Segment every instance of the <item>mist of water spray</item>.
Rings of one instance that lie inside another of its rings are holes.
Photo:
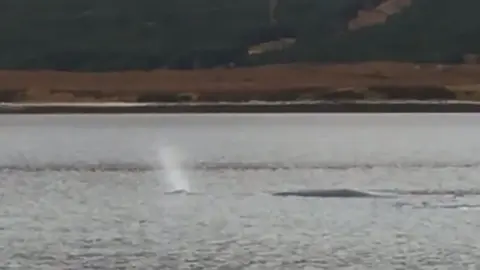
[[[159,147],[158,156],[159,160],[162,166],[162,177],[172,190],[173,191],[179,191],[190,192],[190,184],[188,178],[182,169],[182,163],[183,161],[181,153],[176,148],[169,146]]]

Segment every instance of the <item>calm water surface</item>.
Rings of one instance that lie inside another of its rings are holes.
[[[480,194],[480,138],[480,116],[473,114],[424,114],[226,115],[172,115],[0,116],[0,265],[0,269],[346,269],[478,269],[480,263]],[[395,191],[400,196],[390,199],[274,197],[270,192],[301,189],[320,189],[325,188],[347,188]],[[166,147],[177,151],[194,194],[166,194],[173,188],[166,179],[159,156]],[[457,197],[446,194],[425,194],[431,191],[468,193]]]

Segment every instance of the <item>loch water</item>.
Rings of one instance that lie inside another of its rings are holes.
[[[477,269],[480,264],[480,122],[478,114],[241,114],[127,115],[1,115],[0,123],[0,269],[337,269]],[[392,198],[313,198],[272,196],[271,193],[299,189],[353,189],[368,192],[387,192],[399,195]],[[182,155],[181,169],[188,182],[190,193],[169,193],[172,185],[165,178],[159,152],[166,146],[175,149]]]

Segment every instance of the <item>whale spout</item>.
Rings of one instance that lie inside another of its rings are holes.
[[[323,189],[319,190],[302,190],[292,191],[276,192],[271,194],[274,196],[289,196],[312,197],[327,197],[348,198],[366,198],[379,197],[381,198],[394,197],[393,195],[389,194],[373,193],[364,191],[360,191],[351,189]]]

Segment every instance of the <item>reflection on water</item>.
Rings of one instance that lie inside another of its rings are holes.
[[[405,115],[179,115],[157,116],[142,115],[106,116],[0,116],[2,150],[0,154],[0,242],[4,248],[0,253],[0,260],[6,268],[33,269],[244,269],[357,269],[473,269],[480,260],[478,233],[480,196],[478,183],[480,118],[474,115]],[[193,192],[189,194],[167,194],[168,186],[155,170],[161,167],[156,161],[157,146],[165,143],[177,146],[186,154],[186,164]],[[311,198],[270,196],[272,192],[305,189],[340,189],[344,188],[376,192],[392,192],[399,196],[394,198]]]

